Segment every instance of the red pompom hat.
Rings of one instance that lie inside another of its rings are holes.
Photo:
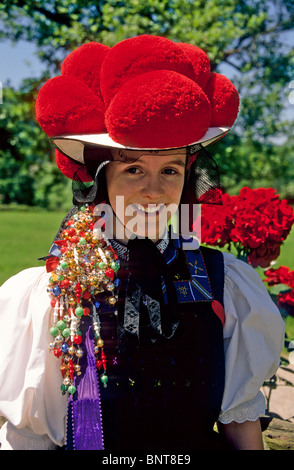
[[[98,148],[117,148],[153,150],[183,148],[198,143],[206,146],[214,142],[227,133],[236,119],[239,106],[239,95],[231,81],[221,74],[211,72],[209,58],[203,50],[193,45],[182,43],[176,43],[163,37],[143,35],[121,41],[112,48],[99,43],[93,42],[81,46],[66,57],[61,67],[61,75],[48,80],[39,92],[36,103],[36,113],[37,121],[56,146],[56,159],[59,169],[70,179],[80,169],[79,175],[85,182],[92,179],[87,171],[84,158],[85,149],[96,147],[97,163],[102,162]]]

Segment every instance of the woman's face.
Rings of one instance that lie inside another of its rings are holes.
[[[186,149],[167,151],[149,152],[141,151],[113,150],[113,161],[106,166],[106,177],[109,201],[116,216],[126,230],[125,241],[133,233],[141,237],[146,237],[157,240],[165,233],[166,225],[172,214],[176,212],[181,198],[185,178],[186,156]]]

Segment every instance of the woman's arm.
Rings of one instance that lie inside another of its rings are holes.
[[[232,448],[236,450],[264,450],[260,420],[256,421],[246,421],[242,423],[238,423],[234,421],[230,422],[232,423],[224,424],[218,423],[218,428],[220,433],[222,433]]]

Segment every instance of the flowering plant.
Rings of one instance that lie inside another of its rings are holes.
[[[282,243],[288,236],[294,221],[294,213],[292,208],[286,200],[281,199],[273,188],[264,188],[252,189],[245,187],[240,190],[239,196],[231,196],[227,194],[222,194],[223,206],[203,205],[201,219],[201,241],[209,245],[223,247],[227,245],[230,250],[232,243],[235,247],[239,258],[244,258],[254,267],[266,268],[279,256]]]
[[[288,267],[282,266],[276,269],[272,268],[266,271],[265,272],[266,277],[264,281],[268,286],[271,293],[272,297],[274,297],[279,308],[285,311],[288,315],[294,316],[294,270],[291,271]]]

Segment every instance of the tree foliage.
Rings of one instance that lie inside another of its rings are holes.
[[[37,90],[40,84],[40,80],[26,79],[18,91],[8,87],[4,89],[3,103],[0,108],[0,202],[4,204],[15,203],[31,205],[37,205],[51,209],[64,208],[70,206],[69,195],[69,184],[60,173],[55,164],[53,152],[46,136],[40,129],[35,119],[34,106]]]
[[[237,124],[232,135],[226,138],[226,144],[221,143],[216,146],[216,155],[224,177],[225,187],[232,190],[246,180],[255,184],[259,180],[268,185],[276,182],[294,197],[294,190],[290,184],[293,149],[289,139],[293,132],[293,122],[284,112],[289,93],[288,84],[293,78],[294,53],[292,45],[287,40],[287,34],[294,29],[294,0],[143,0],[119,0],[98,0],[90,2],[86,0],[37,0],[5,0],[0,4],[1,39],[14,41],[25,40],[33,42],[37,45],[39,57],[47,64],[49,76],[59,73],[60,63],[68,52],[85,42],[100,41],[110,46],[126,38],[139,34],[153,34],[165,36],[175,41],[189,42],[207,50],[214,70],[228,74],[240,92],[242,103]],[[20,112],[26,119],[18,115],[28,135],[17,143],[26,149],[20,150],[21,156],[12,155],[8,158],[24,160],[26,168],[34,168],[34,160],[48,162],[48,149],[38,127],[26,113],[26,90],[22,87],[14,96],[14,106],[18,100]],[[1,124],[7,155],[12,151],[9,130],[10,118]],[[35,81],[35,89],[31,81],[31,89],[34,90],[40,86],[45,77]],[[276,138],[283,138],[283,145],[273,144]],[[22,133],[15,131],[15,139],[21,139]],[[32,148],[32,139],[38,143],[38,148]],[[26,177],[32,177],[32,169]]]

